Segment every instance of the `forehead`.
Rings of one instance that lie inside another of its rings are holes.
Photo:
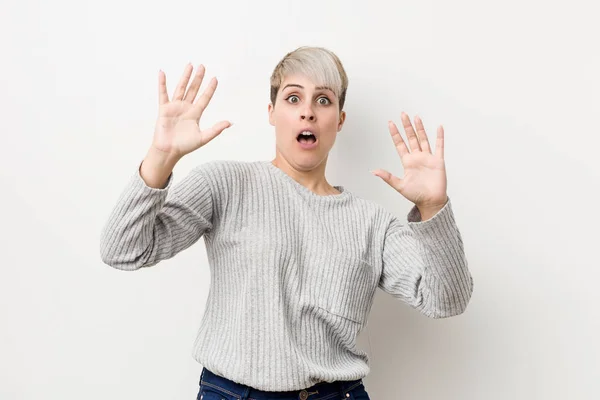
[[[327,90],[334,94],[334,90],[327,85],[322,83],[318,83],[314,82],[311,78],[306,75],[302,74],[292,74],[284,77],[280,86],[280,91],[287,90],[307,90],[312,91],[323,90]]]

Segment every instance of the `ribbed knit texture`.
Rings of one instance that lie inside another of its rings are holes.
[[[376,203],[357,197],[342,186],[335,186],[342,194],[322,196],[315,194],[268,161],[212,161],[197,166],[176,185],[172,173],[164,189],[149,188],[136,169],[102,230],[100,249],[103,262],[117,269],[134,270],[155,265],[162,260],[171,258],[204,237],[209,262],[211,281],[206,305],[192,353],[199,363],[215,373],[242,384],[266,391],[283,391],[303,389],[322,381],[351,380],[365,377],[369,373],[368,355],[356,347],[356,336],[366,324],[377,287],[433,318],[443,318],[463,313],[470,299],[474,285],[463,249],[463,244],[449,200],[442,210],[429,220],[421,222],[418,208],[412,207],[405,224]]]

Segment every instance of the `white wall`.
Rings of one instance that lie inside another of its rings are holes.
[[[449,187],[476,286],[467,313],[447,320],[430,320],[379,290],[367,329],[358,343],[371,355],[372,368],[364,383],[373,399],[596,399],[600,390],[598,225],[599,221],[600,58],[594,1],[372,1],[355,6],[345,1],[74,1],[3,0],[0,21],[2,60],[0,65],[2,257],[0,275],[0,399],[195,399],[200,369],[190,352],[208,292],[208,265],[203,241],[156,267],[128,274],[102,264],[99,254],[99,232],[121,190],[150,145],[156,114],[158,69],[166,70],[170,94],[186,62],[205,63],[208,76],[216,75],[221,83],[204,118],[207,126],[221,119],[231,119],[236,125],[206,147],[184,159],[175,169],[175,180],[181,179],[195,164],[214,159],[270,160],[274,153],[274,134],[267,120],[268,77],[283,54],[301,45],[324,45],[339,54],[350,76],[346,124],[331,154],[328,179],[405,216],[411,204],[368,171],[385,167],[401,175],[403,170],[386,128],[388,118],[399,122],[400,111],[421,115],[432,138],[439,124],[445,127]]]

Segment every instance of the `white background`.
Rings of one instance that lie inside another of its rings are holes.
[[[225,118],[236,124],[204,148],[184,158],[174,169],[177,182],[196,164],[215,159],[266,160],[274,157],[274,132],[267,119],[270,73],[280,58],[300,45],[325,46],[340,55],[350,77],[346,109],[349,118],[331,153],[327,179],[404,217],[412,204],[368,171],[384,167],[402,176],[402,166],[386,129],[389,118],[400,124],[400,111],[420,115],[433,142],[438,124],[445,127],[449,193],[464,240],[476,289],[465,314],[445,320],[431,320],[381,291],[358,343],[371,357],[371,371],[364,382],[373,399],[596,399],[600,391],[599,238],[600,59],[596,5],[591,1],[374,1],[352,4],[346,1],[67,1],[3,0],[0,16],[1,63],[0,68],[1,157],[0,399],[194,399],[201,367],[190,357],[208,291],[209,273],[203,241],[156,267],[130,273],[104,266],[99,257],[99,232],[122,189],[150,146],[157,108],[158,69],[165,70],[170,95],[187,62],[206,64],[208,77],[217,76],[221,83],[203,119],[206,126]]]

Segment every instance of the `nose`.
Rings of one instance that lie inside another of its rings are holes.
[[[305,109],[301,111],[301,119],[304,120],[308,119],[309,121],[313,122],[316,118],[316,117],[311,107],[306,107]]]

